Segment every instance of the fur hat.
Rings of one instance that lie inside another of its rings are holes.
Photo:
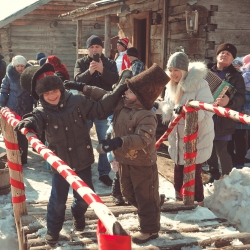
[[[155,62],[150,68],[135,76],[130,79],[126,79],[126,81],[125,82],[132,91],[137,97],[138,99],[145,108],[150,110],[153,106],[154,102],[160,94],[165,86],[168,82],[170,78],[167,75]]]
[[[99,36],[93,35],[89,37],[86,42],[86,47],[88,48],[93,45],[100,45],[102,48],[103,46],[102,40],[98,37]]]
[[[222,43],[224,44],[220,44],[217,48],[216,54],[217,56],[220,52],[225,50],[230,52],[232,54],[233,58],[236,58],[237,51],[236,47],[232,44],[228,43]]]
[[[30,93],[37,101],[39,98],[39,96],[46,92],[57,89],[64,90],[64,86],[63,83],[59,77],[54,74],[55,71],[53,66],[49,63],[46,63],[41,66],[31,66],[25,69],[21,75],[20,81],[21,87]]]
[[[120,39],[116,42],[122,45],[125,49],[127,49],[129,41],[129,39],[127,38],[124,38]]]
[[[138,50],[134,47],[130,47],[127,51],[127,55],[129,56],[133,56],[138,58]]]
[[[188,71],[189,60],[187,55],[183,52],[176,52],[170,56],[168,61],[167,64],[167,69],[171,68],[175,68],[181,70]]]
[[[47,56],[43,53],[41,52],[40,52],[36,54],[36,60],[40,60],[42,58]]]
[[[26,66],[27,62],[26,58],[20,55],[16,55],[16,56],[12,58],[12,66],[14,66],[14,67],[18,65],[22,65]]]

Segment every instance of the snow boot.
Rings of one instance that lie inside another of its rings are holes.
[[[59,238],[59,232],[52,232],[48,231],[46,235],[45,240],[46,240],[48,244],[52,245],[56,244]]]
[[[123,198],[122,195],[112,195],[113,204],[114,203],[116,204],[114,205],[121,206],[125,204],[125,202]]]
[[[155,239],[159,237],[158,232],[154,233],[145,233],[138,231],[140,232],[137,232],[133,234],[132,235],[132,239],[133,243],[137,244],[141,244],[146,242],[152,239]]]
[[[83,231],[85,228],[85,218],[84,216],[80,218],[77,218],[79,219],[74,218],[73,227],[74,225],[74,230],[77,231]]]

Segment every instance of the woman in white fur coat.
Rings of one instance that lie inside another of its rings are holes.
[[[208,103],[213,103],[213,98],[208,83],[204,79],[207,73],[207,68],[205,64],[201,62],[196,62],[190,63],[187,55],[182,52],[175,52],[168,60],[166,72],[170,76],[170,81],[167,85],[164,99],[165,100],[159,103],[159,110],[162,114],[162,118],[163,122],[167,122],[173,120],[175,116],[174,109],[185,104],[189,100],[191,99]],[[213,141],[214,137],[214,124],[212,119],[213,113],[208,111],[198,110],[198,125],[197,148],[195,184],[195,199],[201,207],[204,205],[203,201],[204,197],[202,180],[201,175],[202,164],[209,159],[212,152]],[[184,124],[185,122],[183,118],[182,118],[169,135],[168,139],[169,145],[169,152],[170,156],[175,163],[174,176],[174,186],[176,193],[176,199],[181,200],[180,190],[183,184],[183,177],[184,159],[183,152]]]

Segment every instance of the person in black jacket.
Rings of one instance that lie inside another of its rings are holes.
[[[112,85],[118,82],[119,77],[115,61],[112,60],[106,57],[102,54],[103,44],[100,38],[95,35],[93,35],[87,39],[86,45],[88,50],[88,55],[82,58],[77,60],[75,65],[74,72],[74,77],[75,81],[82,82],[86,83],[87,85],[94,86],[101,88],[107,91],[112,91]],[[99,157],[98,164],[99,180],[103,182],[105,185],[110,186],[112,185],[112,181],[109,176],[109,173],[111,169],[110,164],[108,161],[106,154],[100,154]],[[107,128],[108,130],[108,121],[106,117],[102,117],[104,118],[98,119],[88,120],[88,125],[89,131],[92,127],[94,123],[95,124],[98,140],[101,141],[105,139]],[[93,59],[93,54],[97,54],[97,59]]]
[[[42,67],[32,66],[26,69],[21,76],[21,84],[22,88],[30,92],[34,98],[39,99],[39,105],[30,113],[24,116],[22,120],[16,125],[15,130],[19,130],[25,127],[38,132],[45,130],[45,134],[48,147],[52,151],[65,162],[66,162],[89,187],[94,190],[92,182],[91,166],[94,162],[94,157],[93,150],[87,124],[87,119],[99,118],[109,111],[115,108],[122,95],[127,89],[126,85],[120,85],[112,92],[108,93],[98,102],[93,101],[82,95],[75,94],[65,91],[65,87],[83,91],[85,83],[79,83],[67,81],[64,85],[60,78],[54,74],[55,70],[51,64],[45,63]],[[53,244],[57,242],[59,238],[59,233],[63,227],[67,199],[69,188],[69,184],[55,169],[52,175],[52,188],[47,210],[47,231],[46,239],[48,243]],[[85,227],[85,219],[84,215],[88,206],[87,204],[76,191],[73,191],[74,199],[71,206],[71,211],[74,218],[74,230],[83,231]]]
[[[232,63],[237,53],[237,49],[233,44],[227,43],[223,43],[218,46],[216,54],[217,62],[211,69],[211,71],[217,74],[221,78],[228,82],[235,88],[235,93],[232,97],[228,92],[221,98],[216,98],[216,104],[222,107],[231,109],[236,110],[244,104],[245,100],[245,87],[244,80],[240,72],[235,69]],[[209,171],[212,175],[211,182],[220,178],[221,174],[219,170],[219,161],[222,169],[222,175],[228,175],[231,171],[233,167],[232,159],[229,153],[227,148],[228,142],[232,139],[232,135],[235,131],[236,123],[234,120],[224,117],[219,116],[215,114],[213,117],[214,121],[215,134],[215,138],[213,143],[213,147],[212,154],[210,158],[207,162],[209,166]]]

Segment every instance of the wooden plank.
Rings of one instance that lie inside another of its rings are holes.
[[[105,15],[105,27],[104,31],[105,35],[104,48],[105,50],[104,54],[108,59],[110,56],[110,52],[111,48],[110,43],[111,45],[111,24],[110,15]]]
[[[227,12],[229,13],[229,17],[231,12],[242,13],[249,13],[250,7],[250,1],[246,0],[247,1],[243,1],[227,0],[225,4],[224,1],[212,0],[206,1],[208,0],[199,0],[198,3],[198,4],[203,6],[210,10],[212,4],[218,6],[218,11],[223,12]],[[236,20],[238,19],[236,19],[232,18],[235,20]],[[232,20],[231,21],[232,23]]]
[[[213,24],[217,24],[217,28],[220,29],[237,29],[242,31],[243,33],[244,31],[245,30],[249,30],[249,16],[250,11],[249,12],[249,13],[243,13],[235,12],[231,13],[225,12],[221,12],[217,11],[219,12],[214,12],[214,16],[210,16],[212,25]],[[232,14],[233,16],[233,20],[235,20],[236,21],[232,21]],[[249,4],[249,9],[250,9],[250,5]]]
[[[217,29],[213,32],[208,32],[207,35],[207,40],[210,41],[215,41],[217,45],[218,44],[225,42],[229,42],[237,46],[239,44],[248,44],[249,42],[250,33],[250,29],[248,30],[244,30],[244,31],[236,29],[224,30],[226,29]]]
[[[150,44],[150,53],[154,54],[155,53],[162,53],[161,48],[162,48],[161,41],[160,39],[151,39]]]
[[[150,30],[151,28],[150,35],[150,39],[161,39],[162,37],[163,28],[162,24],[158,24],[160,25],[151,25]]]
[[[154,63],[158,64],[161,68],[162,64],[162,53],[151,53],[150,55],[151,65]]]

